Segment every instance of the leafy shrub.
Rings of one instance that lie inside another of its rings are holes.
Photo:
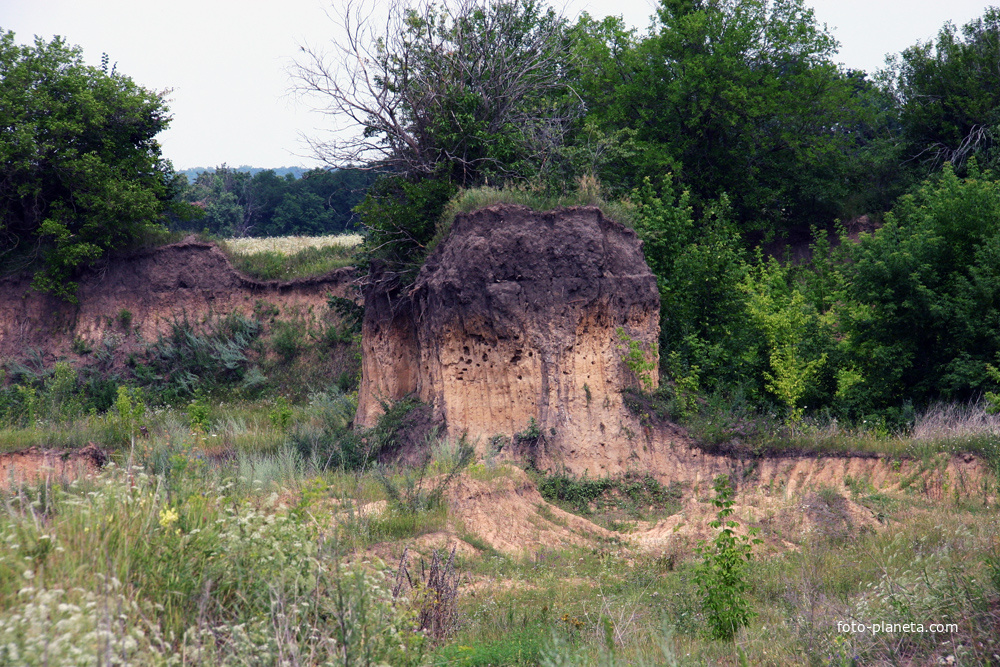
[[[680,496],[678,487],[666,487],[651,475],[631,472],[619,476],[591,479],[586,475],[578,477],[563,471],[545,475],[538,480],[537,484],[540,494],[547,500],[583,515],[592,515],[595,510],[600,511],[612,508],[620,509],[637,518],[644,515],[646,508],[652,506],[655,512],[666,510],[675,512]]]
[[[920,403],[936,398],[967,400],[992,385],[986,370],[1000,352],[1000,309],[997,305],[1000,292],[1000,182],[991,172],[980,172],[971,160],[968,178],[959,178],[948,164],[938,177],[921,185],[913,194],[902,197],[879,230],[863,236],[852,253],[852,262],[846,270],[846,305],[842,314],[852,364],[860,375],[858,390],[863,390],[867,403],[877,408],[900,404],[907,399]]]
[[[750,608],[748,597],[749,584],[746,575],[747,564],[751,559],[753,545],[762,541],[747,535],[737,536],[735,530],[740,525],[729,517],[733,514],[734,492],[727,475],[721,475],[715,479],[714,487],[716,494],[713,504],[718,508],[717,519],[709,523],[711,527],[720,530],[712,544],[701,541],[695,551],[703,558],[693,578],[703,593],[703,606],[709,625],[710,635],[716,639],[731,640],[740,628],[748,625],[755,614]]]
[[[430,178],[411,180],[401,176],[382,176],[368,192],[363,202],[356,207],[367,235],[362,250],[362,268],[374,262],[381,264],[384,268],[401,276],[404,282],[411,282],[424,259],[427,245],[434,236],[437,224],[450,200],[458,190],[450,181]]]
[[[196,391],[210,393],[223,387],[235,385],[248,392],[256,391],[262,383],[259,372],[253,374],[254,367],[248,354],[262,334],[263,327],[258,320],[247,318],[238,313],[232,313],[224,318],[211,322],[200,332],[185,318],[173,321],[169,334],[162,336],[146,349],[151,372],[150,383],[154,383],[162,399],[168,402],[196,395]]]
[[[117,397],[113,408],[108,414],[108,440],[114,443],[126,445],[134,445],[137,436],[147,409],[140,389],[123,386],[118,386]]]
[[[745,295],[740,289],[749,269],[738,235],[729,217],[728,202],[724,199],[704,209],[700,220],[696,220],[689,192],[678,192],[672,177],[668,176],[657,185],[648,180],[630,196],[636,207],[632,215],[636,231],[642,241],[645,259],[657,279],[661,303],[660,361],[669,377],[684,377],[693,372],[703,379],[705,391],[750,382],[759,382],[760,362],[756,344],[757,332],[750,326]]]
[[[203,433],[208,433],[209,429],[209,407],[204,398],[199,396],[188,403],[187,409],[191,430]]]

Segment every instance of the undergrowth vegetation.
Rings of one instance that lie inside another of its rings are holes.
[[[357,399],[333,386],[294,402],[261,397],[225,403],[206,394],[180,404],[136,410],[144,395],[135,389],[116,396],[108,414],[83,417],[95,440],[111,444],[116,462],[96,477],[4,489],[0,528],[0,657],[13,664],[323,664],[530,665],[885,664],[955,658],[955,664],[987,664],[1000,649],[994,630],[1000,617],[1000,537],[989,494],[930,502],[917,481],[896,491],[878,490],[863,478],[847,480],[847,495],[826,486],[814,492],[830,513],[843,512],[848,499],[876,515],[880,529],[797,533],[768,513],[779,492],[736,506],[724,492],[691,499],[685,486],[667,486],[640,472],[612,478],[576,477],[564,472],[531,472],[544,497],[621,535],[580,547],[543,547],[517,556],[497,551],[467,523],[457,529],[468,549],[454,557],[435,556],[421,539],[456,529],[443,493],[462,472],[493,485],[509,474],[491,455],[477,461],[472,443],[427,432],[411,463],[386,464],[378,453],[400,451],[422,406],[412,399],[392,405],[374,428],[355,432],[350,426]],[[696,553],[682,541],[663,549],[633,549],[628,540],[639,527],[677,516],[691,501],[720,507],[719,536],[735,521],[762,531],[752,559],[739,550],[741,531]],[[919,417],[912,438],[957,437],[982,428],[982,412],[941,408]],[[837,624],[850,620],[894,624],[954,623],[947,633],[844,633]],[[41,420],[31,430],[55,438],[61,422]],[[739,588],[731,585],[728,566],[737,555]],[[737,619],[734,604],[711,605],[729,594],[742,606]],[[453,601],[448,609],[434,607],[443,594]],[[783,539],[796,547],[773,549]]]

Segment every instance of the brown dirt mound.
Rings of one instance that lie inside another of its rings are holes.
[[[87,447],[77,450],[45,450],[34,448],[22,451],[0,454],[0,489],[7,490],[21,486],[55,481],[66,482],[96,473],[107,462],[107,454],[94,443],[90,443]]]
[[[395,401],[413,392],[433,408],[435,418],[453,438],[463,433],[483,445],[501,438],[512,445],[531,443],[518,456],[544,466],[558,464],[579,473],[604,474],[622,472],[647,449],[640,420],[623,406],[621,389],[640,382],[622,356],[631,346],[651,367],[643,375],[655,388],[659,329],[659,292],[634,231],[604,216],[597,207],[571,207],[542,212],[516,205],[496,205],[456,217],[449,233],[426,260],[411,288],[405,291],[375,266],[367,281],[362,339],[363,372],[356,423],[373,426],[386,397]],[[530,438],[515,438],[515,434],[534,433]]]
[[[325,310],[327,294],[354,298],[353,282],[355,273],[352,268],[340,269],[322,277],[285,282],[252,280],[236,271],[222,251],[213,244],[186,240],[179,243],[144,250],[129,256],[109,260],[104,266],[87,271],[79,277],[78,304],[72,304],[31,289],[31,276],[27,274],[0,279],[0,356],[19,356],[29,348],[41,352],[46,362],[62,356],[71,357],[83,345],[95,348],[110,335],[125,346],[137,336],[150,340],[165,332],[175,319],[186,317],[193,322],[200,322],[212,315],[224,315],[236,311],[249,315],[260,300],[286,311],[294,309],[304,314]]]
[[[545,502],[532,482],[522,470],[510,467],[504,475],[489,481],[481,481],[466,475],[461,476],[447,492],[450,518],[460,530],[458,534],[469,533],[498,551],[514,554],[535,552],[542,548],[588,545],[598,540],[615,538],[614,534],[582,518],[564,511]]]

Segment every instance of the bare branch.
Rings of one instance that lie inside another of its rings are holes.
[[[377,164],[410,174],[462,174],[459,183],[486,173],[512,174],[512,154],[529,163],[544,164],[548,154],[560,147],[570,123],[581,116],[582,105],[563,80],[569,57],[563,46],[564,21],[551,11],[543,12],[536,0],[454,0],[439,6],[428,2],[392,5],[381,21],[365,2],[348,2],[340,11],[330,14],[340,34],[327,51],[303,45],[301,57],[291,72],[296,92],[308,98],[317,110],[334,118],[338,128],[329,139],[308,139],[309,147],[318,158],[330,166]]]

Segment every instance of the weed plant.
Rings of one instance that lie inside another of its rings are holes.
[[[721,475],[715,479],[714,488],[716,496],[712,503],[718,508],[717,519],[709,523],[718,532],[712,544],[701,542],[695,551],[703,560],[695,571],[694,579],[703,594],[703,605],[711,637],[715,639],[732,640],[739,629],[749,624],[755,613],[750,609],[746,571],[752,556],[753,544],[759,544],[762,540],[735,533],[740,524],[732,518],[734,491],[727,476]]]

